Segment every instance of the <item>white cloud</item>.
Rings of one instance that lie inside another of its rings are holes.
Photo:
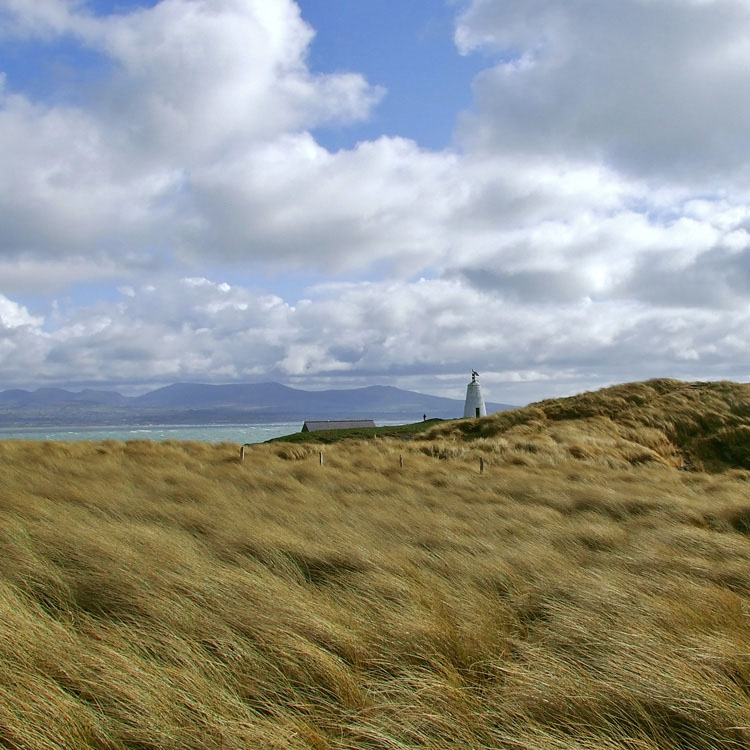
[[[15,302],[0,294],[0,327],[7,330],[17,328],[21,326],[38,327],[43,323],[43,318],[30,315],[27,308]]]
[[[455,208],[456,186],[461,179],[456,173],[456,157],[448,154],[434,155],[422,152],[413,142],[393,137],[358,144],[356,148],[331,154],[317,144],[309,134],[289,135],[247,152],[244,157],[231,163],[219,162],[193,172],[186,210],[196,221],[182,227],[181,245],[195,257],[213,243],[226,257],[260,259],[278,267],[314,267],[338,272],[367,269],[379,261],[388,260],[393,267],[411,274],[447,251],[447,244],[438,237]]]
[[[519,305],[493,294],[479,291],[458,280],[348,284],[311,291],[310,299],[293,306],[281,298],[206,279],[190,279],[125,290],[120,301],[60,313],[44,327],[15,303],[6,299],[0,307],[4,321],[7,309],[16,328],[5,330],[1,339],[6,383],[19,385],[45,382],[66,382],[75,371],[77,382],[128,385],[188,380],[208,382],[279,380],[304,386],[355,385],[378,382],[460,396],[469,367],[478,368],[491,400],[521,403],[561,389],[663,375],[690,377],[748,377],[750,369],[742,358],[750,345],[750,308],[729,313],[691,308],[666,309],[635,302]]]
[[[69,31],[80,24],[83,19],[76,17],[76,12],[82,6],[82,2],[74,0],[36,0],[32,3],[21,0],[3,0],[0,4],[0,17],[4,22],[3,28],[9,33],[16,35],[45,37],[58,35]]]
[[[162,0],[155,8],[100,21],[95,31],[85,36],[121,66],[110,86],[111,112],[126,114],[141,143],[156,149],[148,157],[168,155],[188,161],[216,156],[216,152],[239,147],[285,132],[308,128],[329,120],[346,121],[364,118],[381,94],[357,74],[311,75],[303,59],[314,32],[300,18],[298,7],[289,0]]]
[[[38,5],[1,0],[0,6],[27,35],[67,34],[110,59],[109,78],[81,94],[82,101],[66,105],[34,103],[22,93],[0,92],[0,148],[6,157],[0,179],[0,247],[4,254],[64,255],[73,251],[120,255],[128,249],[180,247],[179,240],[209,221],[208,234],[217,229],[217,216],[196,212],[195,196],[203,198],[205,175],[232,172],[239,183],[233,188],[240,194],[249,177],[237,167],[262,168],[263,155],[274,149],[282,160],[295,159],[294,138],[325,121],[348,122],[365,117],[384,93],[354,73],[314,75],[306,68],[305,57],[312,34],[292,0],[163,0],[152,8],[97,18],[75,4],[51,1]],[[212,247],[213,251],[236,256],[238,247]]]
[[[0,0],[7,33],[46,40],[64,34],[109,60],[101,80],[79,85],[75,100],[48,102],[0,86],[0,270],[3,378],[21,384],[34,372],[40,381],[163,382],[178,379],[208,380],[279,379],[302,384],[390,382],[420,387],[424,375],[452,390],[472,365],[485,372],[496,400],[522,401],[547,389],[657,375],[747,377],[750,271],[749,98],[744,94],[750,34],[750,4],[745,0],[545,0],[468,2],[457,23],[456,40],[464,54],[486,49],[498,61],[475,81],[476,106],[462,117],[455,148],[433,152],[393,135],[331,153],[314,140],[317,125],[366,119],[384,92],[355,72],[318,75],[308,69],[306,57],[313,34],[291,0],[168,0],[131,12],[97,17],[82,2]],[[111,281],[122,288],[119,301],[79,308],[63,304],[42,322],[13,300],[14,292],[59,290],[78,281]],[[303,301],[238,286],[230,270],[239,267],[279,273],[314,271],[337,282],[312,289]],[[346,282],[370,276],[378,283]]]

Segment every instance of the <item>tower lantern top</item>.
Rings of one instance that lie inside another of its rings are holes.
[[[479,375],[480,374],[476,371],[472,369],[472,383],[475,383],[477,378]]]

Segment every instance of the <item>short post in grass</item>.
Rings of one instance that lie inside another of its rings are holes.
[[[321,450],[319,453],[319,465],[322,466],[323,466],[324,461],[323,457],[323,453]]]
[[[244,461],[245,453],[245,447],[243,444],[240,449],[240,458],[241,462]]]
[[[403,468],[403,454],[400,454],[399,458],[400,468]]]
[[[481,475],[484,471],[484,458],[482,457],[480,457],[479,461],[480,473]]]

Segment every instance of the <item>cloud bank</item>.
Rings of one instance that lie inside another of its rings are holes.
[[[617,381],[654,376],[749,379],[750,368],[750,215],[747,142],[750,106],[744,94],[750,38],[750,3],[745,0],[468,1],[455,21],[456,54],[485,54],[488,68],[475,79],[473,110],[457,114],[456,140],[438,152],[394,135],[331,152],[316,142],[316,129],[367,119],[387,92],[356,72],[312,72],[306,59],[315,35],[291,0],[164,0],[151,7],[99,16],[85,4],[52,0],[33,4],[0,0],[1,35],[39,51],[62,37],[102,59],[95,76],[85,76],[55,98],[36,97],[6,75],[0,93],[0,292],[0,378],[8,385],[54,382],[145,385],[181,379],[215,382],[274,379],[301,385],[356,385],[381,381],[453,395],[472,366],[481,371],[493,400],[517,402]],[[248,274],[292,279],[307,271],[332,280],[293,297],[248,284]],[[65,302],[72,284],[82,282],[119,285],[122,291],[99,303]]]

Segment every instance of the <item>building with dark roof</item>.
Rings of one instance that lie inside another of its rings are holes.
[[[376,426],[374,421],[370,419],[361,419],[359,420],[311,420],[305,421],[302,428],[301,432],[312,432],[324,430],[355,429],[364,428],[373,428]]]

